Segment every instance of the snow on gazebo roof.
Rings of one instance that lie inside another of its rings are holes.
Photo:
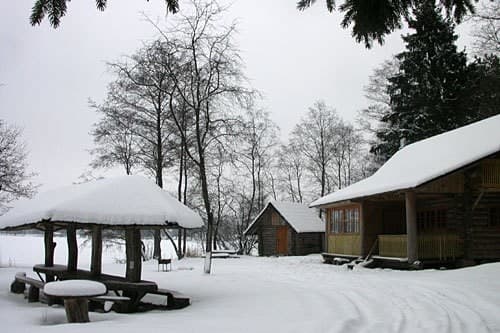
[[[378,171],[371,176],[354,184],[322,197],[311,203],[309,207],[314,207],[393,191],[414,188],[442,176],[466,166],[488,156],[500,151],[500,114],[448,132],[425,139],[406,146],[393,155]]]
[[[262,215],[268,208],[269,206],[273,206],[284,219],[297,233],[314,232],[325,232],[325,224],[318,216],[318,212],[314,209],[309,208],[308,206],[300,203],[270,201],[266,206],[252,222],[244,232],[245,234],[249,232]]]
[[[0,217],[0,229],[28,227],[42,221],[99,224],[111,226],[140,225],[144,226],[175,225],[185,228],[197,228],[203,225],[201,217],[195,212],[181,203],[151,181],[143,177],[137,176],[124,176],[120,177],[103,179],[81,184],[75,184],[39,194],[30,199],[20,199],[14,204],[14,208]]]

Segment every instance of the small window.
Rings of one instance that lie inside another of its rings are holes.
[[[447,225],[447,208],[440,208],[438,209],[433,209],[425,210],[417,212],[417,226],[419,231],[430,231],[441,230],[446,229]]]

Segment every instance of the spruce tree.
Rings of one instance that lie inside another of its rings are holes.
[[[454,33],[454,26],[450,20],[444,18],[431,2],[427,2],[416,9],[414,19],[409,20],[409,27],[416,31],[403,37],[407,49],[396,56],[400,62],[398,73],[389,79],[388,89],[391,111],[381,119],[383,124],[377,134],[380,143],[372,147],[372,151],[384,158],[388,158],[398,150],[402,142],[409,144],[463,125],[467,121],[466,112],[460,104],[460,98],[465,90],[467,78],[466,52],[458,52],[455,43],[457,37]]]

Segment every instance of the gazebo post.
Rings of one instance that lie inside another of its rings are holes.
[[[92,275],[97,276],[102,273],[102,226],[98,225],[94,225],[92,228],[92,248],[91,267],[91,271]]]
[[[73,223],[69,223],[66,230],[67,232],[68,255],[67,270],[68,272],[72,272],[77,270],[78,252],[77,240],[76,235],[76,225]]]
[[[182,231],[181,227],[178,227],[178,245],[179,259],[183,257],[182,246]]]
[[[185,228],[183,228],[183,254],[185,257],[186,253],[186,243],[187,229]]]
[[[45,258],[44,265],[47,267],[52,267],[54,264],[54,254],[55,244],[53,241],[53,227],[50,223],[46,223],[45,225],[44,232],[44,238]],[[52,275],[46,274],[46,282],[50,282],[54,280],[54,276]]]
[[[133,227],[129,227],[125,229],[126,247],[126,279],[131,282],[137,282],[141,281],[142,258],[141,257],[141,236],[140,229]]]

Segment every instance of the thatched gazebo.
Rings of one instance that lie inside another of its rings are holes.
[[[97,280],[103,275],[101,270],[102,254],[102,230],[107,229],[124,230],[126,243],[126,275],[123,282],[141,283],[141,230],[164,228],[200,228],[203,224],[201,217],[189,208],[178,201],[151,181],[139,176],[127,176],[98,180],[82,184],[73,185],[39,194],[32,198],[19,200],[12,210],[0,217],[0,230],[15,230],[36,229],[44,232],[45,255],[45,264],[34,266],[35,271],[46,275],[45,281],[51,281],[55,276],[73,278],[93,278]],[[76,233],[78,229],[87,229],[92,231],[92,255],[90,272],[77,270],[78,250]],[[54,265],[54,247],[53,236],[55,231],[66,229],[68,248],[68,258],[67,265]]]

